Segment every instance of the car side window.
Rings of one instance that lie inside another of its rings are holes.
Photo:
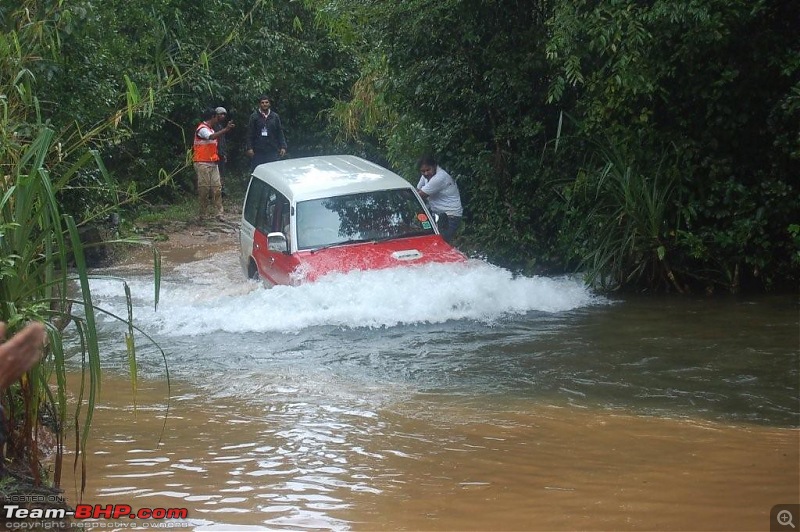
[[[275,190],[268,186],[267,185],[263,201],[258,209],[255,227],[264,234],[272,233],[275,222],[275,212],[279,196]]]
[[[256,225],[258,207],[263,204],[264,193],[267,186],[265,183],[255,178],[251,177],[251,180],[244,208],[243,216],[246,222],[254,226]]]
[[[277,227],[273,230],[282,232],[288,236],[290,224],[290,205],[289,200],[280,194],[278,195],[279,207],[278,222]]]

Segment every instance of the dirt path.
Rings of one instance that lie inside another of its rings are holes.
[[[228,211],[223,217],[223,221],[211,220],[201,223],[195,221],[185,222],[178,221],[149,224],[138,228],[141,238],[149,245],[135,246],[128,246],[119,253],[119,259],[116,264],[117,267],[148,267],[152,266],[153,246],[160,252],[162,263],[162,268],[166,270],[172,268],[176,265],[203,259],[220,252],[235,250],[238,244],[240,213]]]

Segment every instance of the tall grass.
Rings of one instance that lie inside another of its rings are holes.
[[[27,468],[34,481],[41,482],[38,465],[40,460],[39,427],[43,420],[42,411],[52,413],[52,430],[57,439],[54,481],[57,486],[61,476],[65,428],[71,423],[75,429],[77,454],[85,471],[85,449],[101,379],[101,358],[97,335],[97,312],[105,312],[94,304],[90,288],[90,278],[77,225],[73,217],[61,211],[56,195],[69,183],[70,171],[53,180],[47,168],[48,157],[54,152],[54,131],[42,126],[34,138],[20,150],[20,157],[0,187],[0,212],[2,216],[0,233],[0,320],[7,321],[11,335],[29,320],[43,320],[48,330],[49,350],[43,362],[32,369],[17,388],[9,390],[3,398],[9,421],[22,421],[10,434],[22,435],[9,441],[9,455],[28,464]],[[71,322],[76,327],[80,345],[82,372],[71,420],[69,419],[66,371],[67,364],[62,339],[62,327]],[[112,316],[127,324],[126,343],[133,387],[136,382],[136,354],[129,288],[123,283],[129,309],[128,316]],[[157,287],[160,274],[157,253],[154,264]],[[84,158],[74,169],[83,166],[93,158]]]
[[[36,72],[51,73],[49,61],[57,64],[61,51],[57,24],[69,18],[69,3],[58,1],[19,0],[6,7],[0,31],[0,226],[0,319],[8,324],[7,334],[12,335],[30,320],[42,320],[46,325],[49,342],[45,359],[0,396],[6,412],[7,457],[24,466],[35,482],[41,483],[39,427],[48,421],[57,440],[53,483],[58,486],[63,465],[64,438],[68,425],[75,430],[76,459],[73,467],[81,467],[82,492],[86,481],[86,445],[101,381],[101,356],[97,334],[97,314],[106,314],[126,325],[125,341],[132,383],[135,392],[137,368],[135,336],[152,340],[135,326],[129,286],[121,281],[127,301],[127,314],[121,317],[97,306],[93,301],[88,270],[78,229],[79,225],[104,218],[120,205],[114,182],[95,149],[100,140],[113,141],[122,123],[153,115],[156,99],[193,76],[197,69],[210,70],[210,58],[234,39],[237,30],[233,28],[218,47],[198,53],[196,62],[186,65],[177,63],[166,48],[155,52],[152,58],[158,86],[140,90],[129,76],[119,73],[126,89],[119,94],[124,106],[99,123],[51,126],[41,110],[36,94]],[[59,201],[66,193],[82,189],[87,181],[100,182],[102,205],[92,205],[89,213],[65,213]],[[81,375],[76,390],[68,390],[66,356],[62,339],[64,328],[68,325],[76,330]],[[157,306],[160,281],[159,256],[154,248],[154,287]],[[170,182],[183,165],[170,172],[161,170],[155,188]],[[242,15],[242,21],[249,20],[264,1],[254,0],[249,12]],[[150,190],[127,196],[126,202],[136,201]],[[4,473],[7,462],[0,462],[0,477]]]
[[[644,167],[632,157],[627,157],[619,150],[604,148],[598,150],[603,163],[598,169],[585,171],[575,183],[570,201],[584,203],[576,212],[586,213],[580,220],[574,221],[570,231],[574,236],[575,246],[581,259],[580,268],[586,273],[588,282],[605,289],[617,289],[632,285],[647,286],[669,285],[680,293],[686,290],[670,265],[670,253],[674,246],[674,227],[669,226],[674,211],[677,177],[661,169],[666,167],[662,160]]]
[[[116,207],[117,197],[113,181],[91,143],[101,132],[113,129],[116,120],[113,116],[87,133],[77,134],[69,129],[58,132],[43,119],[35,91],[35,64],[58,53],[58,38],[51,24],[58,18],[36,9],[35,2],[25,0],[8,20],[16,20],[16,26],[0,32],[0,317],[8,326],[7,334],[11,336],[32,319],[44,322],[47,330],[48,344],[44,359],[0,396],[4,410],[3,429],[6,440],[5,461],[0,463],[0,476],[10,472],[38,485],[44,481],[41,465],[43,438],[48,431],[40,430],[44,424],[55,437],[55,462],[52,477],[47,479],[58,487],[63,466],[64,440],[68,427],[74,429],[76,453],[73,467],[81,469],[82,491],[86,481],[86,447],[101,381],[101,356],[97,333],[97,313],[105,313],[126,324],[125,342],[134,390],[137,377],[135,334],[148,336],[134,326],[129,288],[123,281],[122,288],[128,301],[128,315],[118,316],[97,307],[92,300],[90,277],[78,228],[75,218],[62,210],[58,197],[87,172],[101,176],[109,203],[93,208],[94,217],[106,216]],[[67,360],[62,339],[63,331],[70,323],[74,326],[79,345],[80,375],[77,390],[67,390]],[[160,277],[159,258],[154,249],[154,283],[157,306]],[[142,105],[134,95],[127,99],[129,109]]]

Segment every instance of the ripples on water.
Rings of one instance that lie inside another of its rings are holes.
[[[133,292],[136,322],[168,350],[172,374],[203,384],[212,394],[237,396],[250,400],[255,397],[322,398],[333,396],[368,397],[374,405],[394,401],[394,396],[424,391],[472,395],[516,388],[532,379],[518,372],[519,355],[526,357],[527,348],[519,345],[520,338],[532,339],[560,328],[571,311],[605,303],[575,279],[514,277],[507,271],[476,260],[465,265],[438,265],[331,276],[315,284],[267,289],[243,278],[234,254],[220,254],[208,260],[184,264],[164,277],[158,311],[153,311],[152,280],[146,277],[127,278]],[[119,315],[126,313],[119,281],[93,281],[93,293],[99,305]],[[155,377],[160,372],[158,357],[148,357],[140,367]],[[216,376],[235,370],[239,378],[222,386]],[[505,350],[517,351],[505,360]],[[119,327],[106,322],[107,331]],[[143,353],[148,348],[140,341]]]
[[[243,279],[235,254],[227,253],[182,265],[164,277],[158,311],[153,310],[151,277],[127,277],[134,296],[135,321],[167,350],[171,374],[204,386],[211,394],[237,396],[245,400],[278,395],[286,398],[324,401],[332,395],[384,404],[417,392],[463,396],[465,401],[485,402],[485,398],[534,398],[547,403],[628,409],[632,411],[798,425],[797,303],[783,298],[758,302],[661,297],[611,302],[590,292],[575,278],[515,277],[507,271],[476,260],[464,265],[439,265],[332,276],[310,286],[265,288]],[[119,281],[97,279],[92,286],[97,305],[124,316],[126,312]],[[163,364],[140,339],[141,371],[157,379]],[[114,323],[104,322],[109,349],[123,354]],[[235,370],[236,382],[218,378]]]
[[[620,519],[613,506],[624,499],[616,482],[629,475],[629,463],[644,471],[658,463],[647,478],[654,483],[685,467],[737,471],[732,463],[752,462],[750,439],[727,446],[738,436],[688,425],[675,440],[658,425],[617,423],[613,417],[595,418],[598,410],[798,426],[797,302],[781,298],[760,301],[650,298],[611,301],[593,294],[572,278],[524,278],[481,262],[333,276],[311,286],[264,288],[243,278],[235,254],[225,253],[165,273],[158,311],[153,310],[151,277],[125,274],[133,292],[135,322],[165,349],[173,382],[172,413],[162,442],[158,444],[166,404],[144,405],[134,423],[118,411],[131,403],[123,381],[94,444],[99,450],[92,460],[102,481],[96,495],[116,502],[191,507],[194,526],[209,530],[265,523],[269,528],[345,530],[361,521],[369,528],[532,528],[525,515],[535,515],[541,528],[565,528],[556,505],[588,504],[611,509],[607,529],[630,523],[630,513]],[[167,394],[145,389],[164,385],[161,353],[137,338],[142,393],[152,400]],[[102,353],[111,373],[127,373],[122,326],[101,318]],[[121,283],[113,280],[92,281],[95,304],[120,315],[127,314]],[[698,500],[692,489],[674,485],[657,495],[666,505],[659,515],[666,527],[682,500]],[[635,506],[639,484],[639,479],[624,488]],[[773,457],[769,441],[761,440],[758,456]],[[593,521],[576,521],[575,528],[604,527]],[[652,514],[646,511],[638,528],[648,528]],[[762,475],[784,466],[770,463]],[[753,476],[744,486],[766,482]],[[629,430],[655,436],[630,437]],[[733,449],[719,454],[720,444]]]

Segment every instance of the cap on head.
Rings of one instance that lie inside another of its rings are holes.
[[[227,112],[225,108],[223,107],[217,107],[215,110],[216,114],[227,114]]]

